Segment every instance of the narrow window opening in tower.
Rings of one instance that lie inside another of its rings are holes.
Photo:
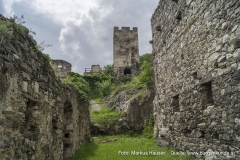
[[[177,96],[172,97],[172,102],[173,112],[179,112],[180,111],[179,102],[179,95],[175,95]]]
[[[177,14],[176,18],[178,21],[182,20],[182,15],[180,10]]]
[[[201,85],[202,87],[202,108],[203,110],[207,108],[207,106],[210,106],[214,104],[213,99],[212,90],[212,86],[211,88],[212,84],[211,81],[206,83],[205,83]]]
[[[184,59],[184,55],[182,53],[181,58]]]
[[[70,137],[68,133],[66,134],[65,132],[64,136],[65,138],[69,138]]]
[[[131,74],[131,69],[127,68],[125,68],[124,71],[124,75]]]

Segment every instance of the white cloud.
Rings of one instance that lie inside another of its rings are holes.
[[[88,12],[90,8],[97,7],[97,4],[98,0],[60,0],[56,1],[42,0],[36,0],[32,1],[29,1],[31,7],[34,8],[37,13],[46,15],[47,16],[51,17],[52,20],[56,22],[60,22],[63,23],[70,18],[74,17],[79,18],[83,15],[85,14],[85,16]]]
[[[45,51],[57,59],[63,59],[72,62],[73,70],[83,74],[84,68],[89,68],[93,64],[100,64],[102,67],[113,62],[112,48],[113,32],[113,27],[116,26],[120,27],[124,26],[131,27],[138,27],[139,35],[140,54],[146,53],[151,51],[151,46],[148,41],[151,40],[151,35],[150,18],[156,7],[159,0],[153,0],[149,1],[145,0],[79,0],[60,0],[56,1],[42,0],[36,0],[32,1],[26,0],[0,0],[0,14],[2,6],[4,6],[5,15],[13,15],[15,11],[19,15],[24,14],[27,24],[34,24],[29,27],[38,33],[36,38],[40,41],[43,40],[50,44],[54,45]]]

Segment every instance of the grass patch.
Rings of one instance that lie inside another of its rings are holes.
[[[171,148],[160,148],[158,147],[153,139],[149,139],[144,137],[131,137],[128,135],[116,135],[114,136],[101,136],[96,138],[95,137],[93,142],[84,144],[84,145],[81,149],[77,151],[76,155],[71,159],[74,160],[137,160],[157,160],[161,159],[166,160],[194,160],[195,158],[184,155],[185,156],[171,155],[171,151],[175,152],[177,151]],[[153,152],[160,152],[165,153],[162,155],[152,155]],[[137,152],[141,152],[140,151],[145,153],[148,155],[137,155]],[[100,143],[104,141],[109,141],[105,143]],[[128,154],[129,155],[121,155],[125,153],[124,152]]]
[[[119,111],[112,111],[112,109],[102,109],[100,110],[94,110],[90,112],[91,121],[94,123],[107,124],[112,124],[117,121],[118,121],[119,116],[120,118],[121,112]]]

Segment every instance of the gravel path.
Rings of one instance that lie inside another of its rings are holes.
[[[90,103],[92,111],[93,110],[101,110],[101,108],[95,101],[91,100]]]

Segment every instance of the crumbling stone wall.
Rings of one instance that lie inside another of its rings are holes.
[[[101,73],[102,71],[102,70],[99,64],[95,65],[92,65],[91,68],[85,68],[85,70],[84,74],[98,73]]]
[[[154,100],[155,129],[154,133],[160,145],[165,146],[170,144],[182,151],[186,152],[190,151],[199,153],[209,151],[224,151],[231,155],[221,154],[217,157],[221,159],[227,159],[232,157],[236,159],[240,159],[240,152],[239,154],[240,143],[240,76],[240,1],[236,0],[161,0],[154,13],[151,19],[152,26],[154,66],[154,70],[156,94]]]
[[[131,75],[129,74],[136,76],[139,74],[139,58],[138,39],[138,32],[137,27],[133,27],[132,31],[131,29],[130,31],[130,27],[122,27],[122,29],[117,28],[119,27],[114,27],[113,44],[114,64],[114,71],[120,79],[126,75]]]
[[[39,51],[33,51],[29,48],[36,45],[36,43],[27,32],[26,28],[26,33],[22,33],[14,37],[11,41],[7,41],[0,46],[0,160],[24,160],[28,159],[35,160],[56,160],[69,159],[87,140],[89,136],[89,114],[88,105],[82,100],[80,95],[73,85],[69,84],[64,84],[55,77],[53,69],[50,68],[44,55]]]
[[[102,72],[102,70],[100,66],[101,65],[92,65],[91,68],[91,73],[98,73]]]
[[[72,65],[70,63],[63,60],[51,60],[52,68],[54,69],[56,77],[57,77],[62,81],[68,76],[70,75]]]

